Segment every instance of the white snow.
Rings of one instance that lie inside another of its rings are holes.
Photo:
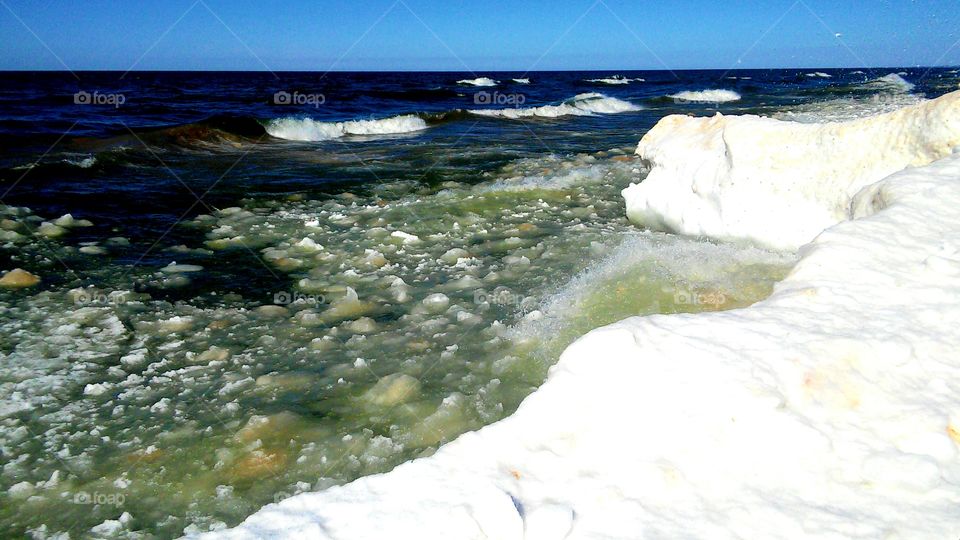
[[[848,217],[851,198],[863,187],[906,167],[924,165],[946,156],[960,146],[960,91],[880,116],[840,123],[802,124],[752,116],[715,116],[707,119],[677,115],[666,117],[642,138],[636,153],[653,167],[647,179],[624,190],[629,220],[651,228],[727,240],[750,239],[769,247],[793,250],[813,239],[820,231]]]
[[[713,229],[724,239],[749,230],[735,222],[750,218],[766,238],[794,238],[783,224],[806,214],[767,212],[769,204],[784,212],[799,201],[793,189],[769,189],[775,175],[787,176],[794,188],[811,195],[807,211],[838,198],[848,200],[847,212],[802,250],[798,265],[769,298],[746,309],[690,315],[635,317],[591,332],[568,348],[545,382],[511,417],[447,444],[432,456],[322,492],[301,494],[265,507],[234,529],[212,533],[206,538],[498,538],[625,538],[857,538],[943,539],[957,537],[957,505],[960,500],[960,385],[956,352],[960,336],[960,154],[950,155],[960,131],[956,94],[906,111],[810,132],[755,118],[666,119],[641,146],[655,156],[654,166],[669,172],[659,182],[699,187],[720,206],[753,188],[760,217],[731,212]],[[726,179],[732,166],[717,158],[718,138],[732,145],[733,169],[746,142],[762,145],[747,157],[756,173],[739,177],[742,187],[713,190],[697,178]],[[675,192],[657,188],[646,194],[651,205],[664,208]],[[672,145],[691,148],[687,154],[670,151]],[[857,194],[849,191],[856,181],[866,188]],[[801,158],[819,158],[820,165],[807,165]],[[674,204],[696,204],[685,196]],[[940,157],[925,167],[907,168]]]

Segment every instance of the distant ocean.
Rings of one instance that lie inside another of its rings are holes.
[[[619,192],[648,171],[632,152],[642,135],[667,114],[755,114],[802,122],[842,121],[888,111],[957,90],[960,75],[952,68],[486,73],[347,73],[7,72],[0,81],[0,271],[22,268],[41,279],[31,287],[0,290],[0,448],[4,457],[0,488],[10,494],[0,509],[0,537],[67,532],[72,538],[138,531],[146,538],[168,538],[237,524],[264,504],[387,470],[509,414],[538,386],[565,346],[591,329],[633,315],[728,309],[762,299],[789,268],[794,256],[640,230],[627,222]]]

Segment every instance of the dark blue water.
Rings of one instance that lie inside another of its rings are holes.
[[[150,245],[186,212],[188,216],[204,211],[203,204],[188,208],[202,192],[209,206],[229,206],[242,197],[303,193],[328,193],[391,180],[414,180],[428,185],[452,177],[460,179],[495,169],[510,160],[547,153],[561,155],[635,143],[660,117],[672,113],[765,113],[789,105],[849,94],[857,84],[898,70],[917,86],[914,92],[935,96],[952,89],[944,80],[950,69],[822,70],[623,72],[616,75],[645,79],[624,86],[586,82],[613,74],[605,72],[486,73],[172,73],[5,73],[0,82],[0,191],[4,204],[28,206],[44,214],[72,213],[97,223],[90,236],[114,229],[126,231],[138,244]],[[340,139],[306,144],[276,139],[261,132],[258,123],[291,115],[325,121],[383,118],[412,113],[427,117],[431,128],[406,136]],[[555,104],[587,92],[597,92],[645,107],[643,111],[625,114],[516,121],[482,118],[461,111],[506,106],[476,104],[479,92],[498,93],[502,100],[522,98],[522,107]],[[724,104],[678,104],[665,96],[681,91],[711,88],[734,89],[744,99]],[[303,96],[322,96],[323,103],[276,104],[277,92]],[[494,88],[476,88],[456,83],[479,75],[503,82]],[[100,104],[76,104],[78,91],[100,97]],[[86,170],[69,164],[94,156],[97,162]],[[141,254],[134,245],[124,257],[135,261]],[[807,76],[817,71],[832,75],[832,79]],[[511,82],[523,75],[531,84]],[[21,167],[36,162],[40,165],[28,171]]]

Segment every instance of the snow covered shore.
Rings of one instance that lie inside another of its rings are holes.
[[[209,534],[209,538],[435,538],[439,539],[684,538],[956,538],[960,532],[956,509],[960,501],[960,306],[960,94],[955,93],[913,108],[867,120],[812,128],[754,118],[667,118],[651,131],[637,150],[655,166],[648,181],[625,192],[633,219],[663,219],[662,225],[687,233],[754,240],[784,247],[800,245],[830,226],[801,251],[801,261],[770,298],[746,309],[715,313],[632,318],[590,333],[567,349],[547,380],[510,418],[450,442],[431,457],[404,464],[393,471],[317,493],[302,494],[264,508],[233,529]],[[903,168],[940,159],[924,168]]]
[[[717,116],[693,119],[679,114],[662,119],[641,141],[636,152],[653,167],[650,175],[642,182],[624,190],[629,220],[655,229],[726,240],[749,239],[768,247],[793,250],[808,242],[826,228],[847,218],[850,199],[862,188],[909,166],[923,166],[948,155],[960,145],[960,93],[954,92],[940,98],[878,116],[841,123],[800,124],[753,116]]]

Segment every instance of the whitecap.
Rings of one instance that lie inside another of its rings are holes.
[[[96,157],[91,156],[81,159],[64,159],[63,162],[70,165],[85,169],[91,168],[93,166],[97,163]]]
[[[505,118],[513,119],[533,117],[555,118],[565,116],[590,116],[596,114],[613,114],[640,110],[642,108],[629,102],[597,93],[583,93],[558,105],[548,105],[526,108],[480,109],[467,111],[474,115]]]
[[[714,89],[709,90],[695,91],[685,91],[667,96],[679,101],[701,103],[719,103],[736,101],[740,100],[742,96],[738,93],[732,90]]]
[[[810,78],[833,78],[831,77],[833,76],[823,72],[816,72],[812,73],[807,73],[806,76]]]
[[[614,75],[609,77],[593,79],[588,79],[584,82],[613,85],[625,85],[634,82],[644,82],[645,80],[641,78],[635,78],[633,79],[624,77],[621,75]]]
[[[511,79],[514,83],[521,84],[530,84],[530,79],[528,78],[514,78],[516,79]]]
[[[868,82],[863,85],[866,88],[884,91],[890,91],[894,92],[907,93],[913,90],[915,85],[906,80],[899,73],[891,73]]]
[[[463,85],[473,86],[480,87],[490,87],[498,85],[499,81],[494,80],[490,78],[484,77],[479,77],[474,79],[470,79],[458,80],[457,83]]]
[[[300,141],[321,141],[335,139],[350,135],[384,135],[409,133],[427,129],[428,125],[423,119],[415,115],[402,115],[381,119],[356,120],[341,122],[322,122],[307,118],[286,117],[272,120],[266,124],[266,131],[272,136],[282,139]]]

